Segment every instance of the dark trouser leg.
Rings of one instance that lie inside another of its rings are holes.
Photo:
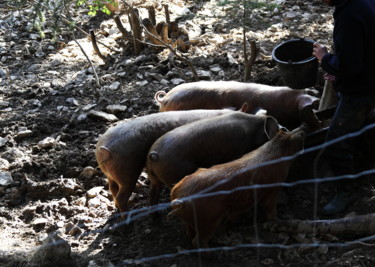
[[[373,107],[374,97],[364,97],[342,96],[341,95],[336,112],[327,135],[327,141],[335,139],[357,131],[366,125],[366,119],[368,114]],[[359,144],[359,137],[347,138],[326,148],[323,158],[328,164],[335,176],[338,176],[353,173],[353,158]],[[323,208],[323,213],[332,214],[338,213],[344,211],[349,204],[353,201],[352,194],[355,182],[351,180],[345,179],[337,182],[337,193],[333,200]]]

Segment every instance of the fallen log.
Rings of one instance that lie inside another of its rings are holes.
[[[365,215],[361,215],[352,217],[347,217],[338,219],[328,220],[299,220],[287,221],[267,222],[263,224],[263,228],[270,231],[275,232],[301,233],[312,234],[321,234],[344,235],[371,235],[375,233],[375,214],[369,214]]]

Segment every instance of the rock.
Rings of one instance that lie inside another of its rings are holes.
[[[8,107],[10,103],[6,101],[0,101],[0,108],[4,108]]]
[[[112,90],[118,90],[119,89],[121,85],[120,82],[116,81],[114,82],[108,87]]]
[[[203,80],[210,80],[212,76],[211,72],[209,71],[201,70],[197,70],[198,77]]]
[[[83,111],[87,111],[91,109],[96,106],[98,105],[96,104],[89,104],[85,105],[82,109]]]
[[[174,78],[170,81],[175,85],[178,85],[186,82],[184,81],[186,80],[184,80],[180,78]]]
[[[29,130],[25,127],[20,127],[18,130],[17,136],[15,137],[19,138],[23,138],[31,136],[34,133],[30,130]]]
[[[100,206],[101,204],[101,202],[99,198],[93,198],[89,200],[88,203],[88,207],[92,207],[96,208]]]
[[[7,76],[6,72],[2,69],[0,69],[0,78],[5,78]]]
[[[56,234],[58,233],[51,233],[46,239],[41,246],[37,249],[29,262],[28,261],[27,267],[36,267],[57,266],[74,266],[74,265],[71,259],[71,248],[68,242],[63,239]]]
[[[115,114],[121,112],[125,112],[127,110],[127,106],[123,105],[119,105],[113,104],[115,105],[108,105],[106,108],[107,111],[113,114]]]
[[[210,69],[210,71],[214,73],[215,74],[219,74],[222,70],[223,72],[222,68],[221,68],[218,66],[211,66]]]
[[[8,141],[8,140],[9,139],[5,138],[0,137],[0,148],[5,146]]]
[[[106,112],[91,110],[88,114],[89,117],[99,119],[104,121],[113,122],[120,120],[115,116],[116,115],[105,113]]]
[[[10,165],[8,161],[6,159],[0,158],[0,170],[6,170],[8,169]]]
[[[21,160],[26,157],[24,153],[19,149],[14,147],[13,147],[4,152],[2,156],[10,162],[18,161]]]
[[[27,71],[30,72],[34,72],[40,69],[41,67],[41,65],[39,64],[32,64],[31,66],[27,68]]]
[[[46,218],[39,218],[35,219],[32,223],[32,225],[45,225],[50,221]]]
[[[49,148],[53,147],[56,143],[56,140],[55,139],[51,137],[48,137],[43,140],[39,142],[38,143],[38,147],[43,148]]]
[[[99,259],[101,260],[93,260],[89,261],[88,266],[86,267],[113,267],[116,265],[113,265],[109,260],[103,259]]]
[[[285,20],[292,20],[297,18],[300,14],[297,12],[290,11],[283,14]]]
[[[10,172],[0,171],[0,186],[6,186],[10,185],[13,181],[13,179]]]
[[[146,86],[149,82],[146,80],[142,80],[144,81],[140,81],[136,82],[137,87],[138,86],[142,86],[140,87]]]
[[[77,106],[79,105],[77,100],[74,98],[67,98],[65,101],[66,103]]]
[[[234,58],[229,52],[227,55],[228,61],[229,63],[234,65],[238,65],[238,61],[235,59]]]
[[[87,196],[91,198],[98,196],[103,189],[105,187],[101,186],[96,186],[98,187],[95,187],[87,191]]]
[[[87,114],[83,113],[84,114],[80,114],[77,118],[77,122],[78,120],[79,122],[83,121],[87,119]]]

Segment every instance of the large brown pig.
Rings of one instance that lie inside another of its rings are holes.
[[[202,81],[198,82],[187,83],[176,86],[167,93],[163,91],[158,91],[155,95],[155,99],[160,107],[159,111],[182,110],[199,109],[238,108],[246,101],[249,105],[248,113],[254,113],[255,109],[260,107],[267,110],[268,114],[276,118],[280,124],[292,130],[303,122],[314,128],[319,127],[320,123],[312,110],[319,107],[319,98],[316,97],[317,93],[312,89],[296,90],[283,86],[279,87],[253,83],[245,83],[233,81]]]
[[[157,204],[160,192],[163,182],[170,188],[185,176],[194,172],[200,167],[209,167],[213,165],[230,161],[235,159],[257,148],[272,138],[279,130],[279,126],[274,117],[248,114],[241,112],[232,112],[232,113],[193,122],[177,128],[160,137],[152,146],[148,155],[146,165],[149,180],[151,181],[150,200],[151,205]]]
[[[302,132],[296,133],[288,133],[281,131],[271,140],[255,150],[234,161],[214,166],[207,169],[200,169],[194,173],[187,176],[174,186],[171,192],[172,210],[169,216],[175,215],[179,217],[186,223],[188,235],[192,238],[192,242],[195,247],[208,247],[208,242],[213,236],[217,228],[223,221],[246,211],[258,204],[264,207],[268,218],[275,219],[277,216],[276,206],[277,202],[277,197],[280,187],[258,188],[254,194],[255,189],[235,190],[236,188],[259,184],[271,184],[285,181],[291,164],[291,160],[278,161],[270,165],[264,165],[265,162],[274,160],[286,156],[291,155],[302,149],[303,143]],[[213,194],[210,196],[199,196],[199,198],[187,198],[192,196],[195,197],[201,192],[208,193],[213,193],[225,190],[227,194]],[[263,163],[263,166],[256,166]]]
[[[145,166],[148,151],[155,140],[167,132],[175,128],[188,123],[205,118],[232,112],[231,110],[194,110],[190,111],[175,111],[152,114],[137,118],[128,122],[122,122],[106,131],[99,139],[96,146],[96,158],[100,168],[107,177],[109,184],[109,188],[114,198],[116,205],[122,213],[128,210],[128,200],[135,187],[137,181],[142,170]]]

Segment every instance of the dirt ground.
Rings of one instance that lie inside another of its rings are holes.
[[[212,242],[213,252],[207,257],[194,252],[180,220],[166,220],[167,209],[160,210],[160,220],[153,220],[150,215],[136,212],[130,223],[119,220],[108,187],[107,180],[98,167],[94,153],[97,138],[116,122],[158,112],[158,108],[153,98],[156,91],[170,89],[179,83],[193,81],[187,65],[179,60],[171,60],[167,49],[157,53],[150,47],[138,56],[117,52],[122,50],[115,40],[119,33],[112,19],[102,13],[90,18],[85,10],[75,10],[73,14],[78,26],[85,30],[95,29],[99,40],[116,51],[100,46],[104,54],[110,54],[113,60],[107,67],[93,51],[90,41],[80,32],[76,32],[76,38],[94,65],[100,81],[100,88],[96,87],[95,74],[68,29],[64,29],[54,42],[48,26],[53,17],[47,15],[45,27],[46,37],[42,40],[36,31],[29,31],[27,15],[31,13],[31,4],[16,10],[4,0],[0,4],[0,234],[0,266],[43,266],[35,258],[35,251],[52,232],[67,242],[53,253],[59,261],[44,265],[67,266],[312,266],[374,266],[373,239],[357,242],[350,242],[367,236],[350,233],[344,235],[273,232],[263,229],[262,213],[256,217],[249,211],[236,224],[227,226]],[[243,76],[242,9],[238,2],[222,1],[195,2],[177,0],[170,3],[171,20],[177,19],[188,30],[191,40],[194,34],[200,40],[199,45],[192,46],[188,54],[201,79],[241,81]],[[249,24],[248,36],[257,41],[259,53],[253,68],[251,81],[271,85],[283,85],[279,71],[271,56],[272,49],[279,43],[292,38],[307,38],[330,45],[332,30],[332,10],[317,1],[290,0],[254,7]],[[281,190],[278,210],[281,220],[331,219],[373,213],[375,209],[372,175],[361,178],[356,189],[357,200],[346,213],[334,217],[315,214],[314,207],[321,208],[334,193],[333,184],[301,184]],[[313,154],[302,156],[295,161],[288,182],[313,178]],[[143,173],[132,196],[133,210],[147,208],[149,185],[147,175]],[[362,165],[371,170],[373,166],[364,150]],[[157,19],[163,20],[161,4],[153,3],[157,11]],[[94,111],[102,111],[117,116],[112,118],[98,116]],[[161,203],[169,202],[169,190],[164,189]],[[142,13],[150,2],[145,1],[136,5]],[[314,88],[321,92],[324,84],[321,77]],[[127,16],[122,16],[123,23],[128,27]]]

